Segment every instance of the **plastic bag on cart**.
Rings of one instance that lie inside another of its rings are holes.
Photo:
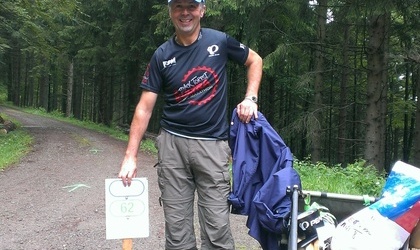
[[[384,186],[380,199],[373,204],[357,212],[338,224],[335,230],[332,240],[332,250],[363,250],[368,249],[397,250],[401,249],[416,225],[420,216],[420,169],[405,163],[398,161],[394,166]]]

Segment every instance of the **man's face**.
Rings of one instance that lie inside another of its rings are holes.
[[[170,5],[169,13],[172,21],[175,27],[176,31],[179,35],[194,35],[196,30],[200,28],[200,20],[203,16],[205,11],[205,6],[194,1],[190,0],[174,0]]]

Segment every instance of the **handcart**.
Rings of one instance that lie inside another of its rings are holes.
[[[295,250],[304,249],[298,247],[298,215],[305,211],[305,206],[310,202],[321,204],[326,207],[335,218],[337,223],[341,222],[350,216],[368,206],[378,201],[378,198],[370,196],[362,196],[342,194],[321,192],[317,191],[299,190],[298,186],[288,187],[288,192],[290,193],[292,200],[292,206],[288,236],[286,244],[280,244],[280,250]],[[409,250],[409,241],[408,239],[400,250]],[[418,248],[410,248],[414,250]]]
[[[367,195],[363,196],[323,192],[317,191],[299,190],[298,185],[293,187],[289,187],[288,191],[292,197],[292,208],[290,222],[290,230],[286,245],[281,243],[280,250],[298,250],[298,214],[305,211],[305,205],[311,202],[315,202],[328,208],[331,214],[335,216],[335,219],[339,222],[358,211],[378,200],[376,197],[368,196]]]

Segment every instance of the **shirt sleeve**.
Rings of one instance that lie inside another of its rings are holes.
[[[158,64],[157,53],[156,53],[152,56],[151,60],[148,65],[141,81],[140,86],[143,89],[151,91],[155,93],[159,93],[161,89],[162,83],[162,77],[160,73],[159,65]]]
[[[244,65],[248,57],[249,52],[249,48],[232,37],[228,35],[227,36],[227,44],[228,54],[228,58],[234,61],[243,65]]]

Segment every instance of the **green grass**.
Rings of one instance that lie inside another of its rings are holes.
[[[12,121],[18,125],[18,128],[15,130],[6,134],[0,134],[0,171],[13,164],[18,162],[30,149],[32,141],[32,137],[25,131],[21,129],[19,124],[14,121]],[[9,120],[4,114],[0,114],[5,120]]]
[[[368,195],[377,197],[380,196],[381,192],[386,180],[385,175],[377,172],[372,166],[366,166],[365,161],[361,160],[349,165],[345,168],[340,167],[339,165],[333,166],[329,166],[324,163],[320,162],[313,164],[309,161],[304,161],[294,160],[294,166],[301,178],[302,185],[302,189],[306,190],[327,192],[343,194],[362,195]]]
[[[156,146],[155,148],[155,143],[154,141],[150,139],[147,139],[142,141],[140,148],[141,151],[146,152],[150,154],[157,155],[158,152]]]

